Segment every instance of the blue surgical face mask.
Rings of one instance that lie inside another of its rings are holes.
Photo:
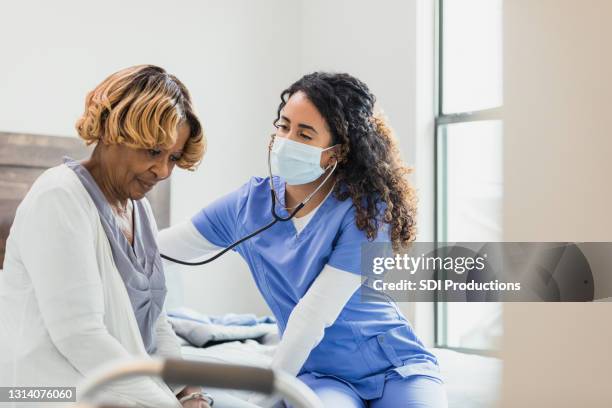
[[[273,174],[281,177],[290,185],[297,185],[309,183],[319,178],[326,170],[320,167],[321,155],[324,151],[331,149],[333,146],[325,149],[297,142],[281,137],[275,137],[272,147],[271,154],[271,166]]]

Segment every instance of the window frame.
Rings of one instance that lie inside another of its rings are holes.
[[[446,201],[445,197],[446,189],[441,180],[441,167],[446,165],[446,144],[444,140],[448,137],[445,126],[452,124],[494,120],[502,120],[502,106],[474,111],[453,113],[444,113],[443,107],[444,83],[444,0],[434,0],[434,20],[434,43],[435,51],[434,70],[434,194],[434,241],[437,245],[446,240],[446,233],[441,231],[446,225]],[[491,349],[480,349],[448,346],[447,329],[447,311],[448,303],[440,301],[440,293],[437,291],[434,306],[434,347],[452,350],[464,353],[497,357],[500,351]],[[445,279],[444,271],[436,271],[434,279]]]

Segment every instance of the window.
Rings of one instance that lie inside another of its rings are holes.
[[[436,167],[436,242],[479,242],[502,241],[502,132],[501,109],[503,96],[502,89],[502,0],[437,0],[437,62]],[[501,336],[501,303],[448,303],[439,298],[436,304],[436,346],[463,350],[469,352],[489,352],[498,349]]]

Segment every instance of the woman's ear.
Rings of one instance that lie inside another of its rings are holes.
[[[333,158],[337,160],[339,159],[342,151],[342,145],[340,144],[335,144],[331,150],[330,148],[330,151],[332,155]]]
[[[337,161],[338,165],[342,164],[346,162],[348,153],[348,149],[347,145],[343,144],[337,144],[336,146],[335,144],[333,151],[335,160]]]
[[[339,148],[340,145],[334,145],[334,146],[325,151],[326,155],[325,160],[325,166],[323,167],[327,167],[336,163],[338,163],[338,158],[340,149]]]

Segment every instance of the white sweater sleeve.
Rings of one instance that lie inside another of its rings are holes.
[[[297,375],[313,348],[317,346],[323,337],[325,329],[333,324],[346,304],[361,284],[361,276],[326,265],[309,289],[290,314],[285,332],[272,361],[272,368],[281,369],[293,375]]]
[[[155,328],[155,332],[157,345],[157,349],[153,355],[154,357],[158,357],[166,359],[183,359],[180,343],[178,338],[171,326],[167,318],[165,307],[157,320]],[[168,384],[168,385],[176,395],[183,390],[185,386],[180,384]]]
[[[88,211],[70,191],[59,188],[52,188],[31,199],[20,222],[20,229],[16,231],[18,250],[32,283],[43,322],[55,347],[78,372],[86,378],[104,364],[114,360],[128,360],[134,357],[108,332],[104,322],[104,299],[103,288],[96,258],[95,226]],[[143,378],[125,383],[118,382],[106,388],[107,393],[142,406],[177,407],[178,401],[172,401],[166,393],[150,379]]]
[[[187,261],[195,261],[199,259],[208,257],[223,249],[209,242],[196,228],[190,221],[185,221],[180,223],[159,232],[158,241],[159,250],[163,254],[176,259]],[[164,265],[170,265],[169,261],[164,260]]]

